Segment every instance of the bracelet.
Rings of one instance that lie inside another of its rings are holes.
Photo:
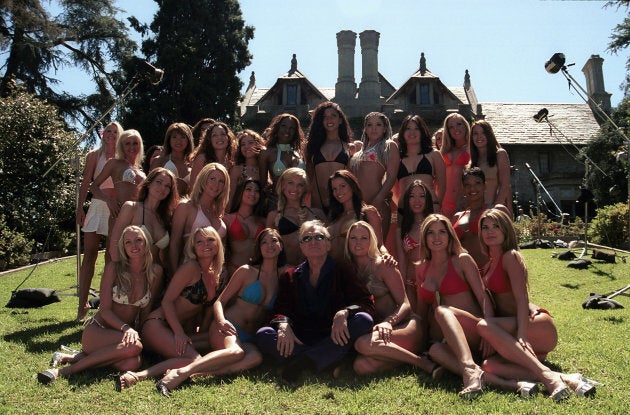
[[[121,325],[119,331],[123,332],[123,330],[125,326],[130,327],[129,324],[125,323]]]

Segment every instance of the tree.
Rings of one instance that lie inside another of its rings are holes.
[[[143,41],[141,50],[148,60],[165,72],[163,82],[156,86],[145,83],[140,84],[129,99],[123,119],[124,125],[137,129],[142,133],[145,145],[161,143],[168,124],[177,121],[193,124],[201,118],[210,117],[224,121],[233,125],[237,120],[237,104],[242,84],[236,75],[250,65],[251,55],[247,49],[249,41],[253,38],[254,28],[244,24],[238,0],[156,0],[160,7],[149,28],[132,19],[132,26],[148,38]]]
[[[119,67],[122,62],[130,57],[137,46],[128,36],[125,23],[116,19],[117,10],[113,5],[113,0],[58,0],[60,14],[54,17],[43,7],[41,0],[5,0],[0,10],[0,51],[7,53],[7,58],[1,68],[5,70],[0,81],[0,96],[10,95],[11,84],[17,82],[25,86],[27,91],[45,99],[58,107],[61,114],[68,118],[71,124],[80,123],[85,128],[94,122],[95,116],[111,105],[116,76],[107,72],[108,67]],[[58,81],[49,74],[53,71],[60,70],[67,67],[78,67],[90,75],[98,91],[91,96],[74,96],[55,88]]]
[[[628,174],[628,161],[618,159],[617,155],[624,143],[623,137],[609,121],[602,125],[598,134],[586,147],[586,154],[600,169],[607,173],[606,177],[599,169],[591,168],[588,178],[588,186],[592,191],[599,206],[603,206],[626,201],[628,196],[627,180]],[[611,118],[616,125],[627,134],[629,133],[630,97],[625,97],[611,113]]]
[[[9,91],[9,95],[0,100],[0,183],[0,217],[4,217],[8,229],[22,234],[29,240],[33,240],[41,244],[49,240],[46,250],[59,250],[67,247],[70,232],[74,230],[75,194],[73,155],[75,138],[73,134],[65,130],[63,121],[58,117],[56,108],[27,92],[24,87],[18,86]],[[44,178],[44,173],[59,159],[60,160]]]
[[[612,7],[616,5],[617,9],[625,7],[627,14],[622,23],[618,24],[613,31],[612,35],[610,37],[611,41],[609,44],[608,49],[612,52],[616,54],[627,48],[630,44],[630,15],[629,10],[630,4],[630,0],[617,0],[613,1],[609,1],[605,7]],[[623,85],[625,95],[630,94],[630,58],[627,59],[626,66],[627,72],[625,81]]]

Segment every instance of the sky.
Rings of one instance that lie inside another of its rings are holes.
[[[368,29],[380,32],[378,64],[380,73],[397,89],[419,68],[420,53],[424,51],[428,69],[450,87],[462,86],[465,70],[469,71],[479,102],[582,103],[582,99],[568,85],[567,79],[560,73],[553,75],[545,72],[544,63],[556,52],[564,53],[568,63],[576,63],[567,70],[577,83],[586,89],[586,83],[581,69],[593,53],[604,58],[603,68],[606,91],[612,94],[611,105],[616,106],[622,98],[621,84],[626,74],[625,64],[630,49],[616,55],[606,51],[613,28],[624,20],[626,9],[604,8],[605,1],[470,0],[330,0],[323,2],[295,0],[241,0],[240,5],[246,24],[255,27],[255,36],[248,46],[253,58],[251,64],[239,76],[246,86],[253,70],[258,88],[270,88],[277,78],[289,70],[292,54],[297,54],[298,68],[317,87],[334,87],[338,73],[336,33],[342,30],[351,30],[358,33]],[[153,0],[116,0],[117,6],[144,22],[150,22],[158,6]],[[89,91],[89,77],[68,72],[59,74],[70,91]],[[358,38],[355,53],[355,82],[361,82],[361,63],[360,42]]]

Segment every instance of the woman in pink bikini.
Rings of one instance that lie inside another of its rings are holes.
[[[183,202],[178,205],[173,216],[171,235],[169,249],[169,264],[172,276],[183,260],[183,248],[186,241],[191,232],[200,227],[211,226],[216,230],[221,239],[225,238],[227,234],[226,226],[222,218],[228,202],[229,184],[229,177],[226,168],[219,163],[210,163],[203,168],[193,186],[191,193],[191,199]]]
[[[481,230],[480,239],[484,249],[489,253],[490,260],[483,269],[485,285],[492,297],[495,308],[495,317],[489,317],[480,321],[477,326],[478,332],[498,354],[488,358],[483,365],[484,371],[501,376],[509,376],[543,383],[553,401],[561,401],[569,396],[567,385],[579,396],[592,396],[595,392],[595,387],[602,384],[583,377],[580,373],[564,374],[552,370],[541,362],[556,346],[558,339],[557,329],[549,312],[529,302],[527,283],[527,270],[524,259],[518,250],[517,239],[512,223],[507,213],[496,209],[489,209],[481,215],[480,224]]]
[[[463,189],[461,179],[463,171],[470,163],[470,125],[463,116],[457,113],[453,113],[446,117],[444,121],[442,146],[440,150],[446,167],[446,184],[444,196],[442,199],[441,211],[447,218],[451,219],[454,213],[463,209],[464,205]]]

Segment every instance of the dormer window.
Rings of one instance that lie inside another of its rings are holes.
[[[421,84],[419,85],[418,96],[418,105],[429,105],[431,104],[430,99],[430,88],[428,84]]]
[[[298,101],[298,90],[297,85],[293,84],[288,84],[286,87],[286,101],[285,105],[292,106],[293,106],[297,105]]]

